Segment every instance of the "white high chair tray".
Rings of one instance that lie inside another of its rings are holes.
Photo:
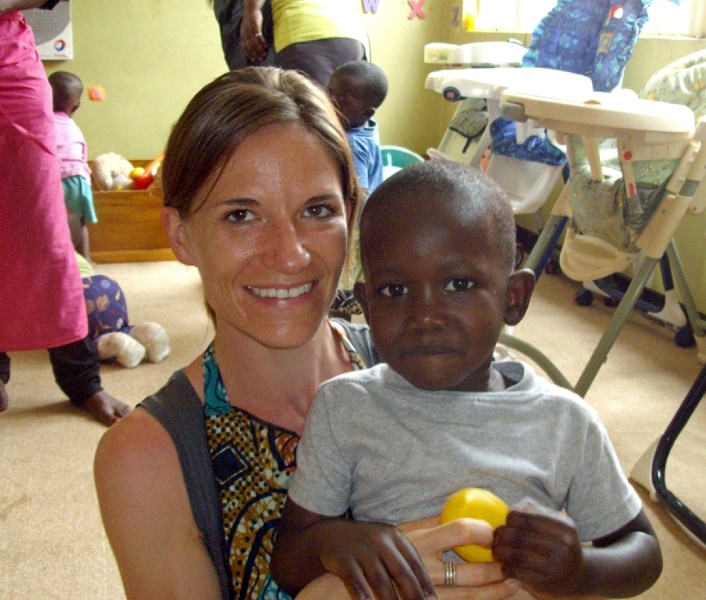
[[[544,68],[508,68],[476,69],[454,69],[435,71],[426,77],[425,88],[442,93],[447,100],[459,100],[463,98],[479,98],[498,99],[505,90],[509,89],[535,92],[538,94],[549,93],[556,97],[572,97],[577,93],[589,94],[592,89],[591,79],[585,76],[564,71]]]
[[[516,88],[509,88],[504,91],[500,99],[500,111],[504,117],[521,122],[530,120],[544,127],[564,133],[597,137],[614,137],[635,132],[641,132],[655,140],[659,137],[664,137],[665,141],[692,136],[694,128],[693,112],[686,106],[628,97],[618,93],[592,92],[587,94],[580,91],[572,91],[571,95],[558,98]]]

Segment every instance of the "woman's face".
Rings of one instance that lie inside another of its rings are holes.
[[[236,150],[206,199],[195,214],[183,220],[173,214],[167,221],[177,222],[177,254],[183,262],[196,265],[201,273],[207,301],[215,313],[219,336],[227,328],[232,328],[268,347],[293,348],[305,343],[314,335],[328,311],[338,283],[347,248],[347,207],[344,202],[339,165],[321,142],[303,126],[292,124],[273,124],[248,137]],[[198,207],[209,187],[208,182],[193,202]]]

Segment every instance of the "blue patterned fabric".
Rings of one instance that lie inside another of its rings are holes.
[[[522,144],[516,142],[516,127],[515,122],[499,118],[492,122],[490,127],[491,137],[491,151],[497,155],[510,156],[523,160],[543,163],[550,165],[560,165],[566,163],[566,155],[548,140],[546,133],[542,136],[532,135],[527,137]]]
[[[610,91],[619,84],[625,64],[629,58],[640,31],[648,19],[647,9],[652,0],[559,0],[556,6],[540,22],[533,33],[528,51],[523,58],[523,67],[545,67],[585,75],[591,78],[595,91]]]

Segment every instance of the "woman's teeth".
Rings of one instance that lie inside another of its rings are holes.
[[[294,298],[301,296],[301,295],[310,291],[312,287],[312,283],[308,283],[297,287],[285,289],[281,288],[258,288],[250,286],[250,289],[256,296],[265,298],[277,298],[279,299]]]

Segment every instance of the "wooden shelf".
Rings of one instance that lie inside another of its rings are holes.
[[[88,225],[91,257],[97,263],[135,262],[175,260],[167,235],[162,226],[160,216],[162,205],[162,195],[160,191],[123,190],[119,191],[94,191],[94,203],[99,223]]]

